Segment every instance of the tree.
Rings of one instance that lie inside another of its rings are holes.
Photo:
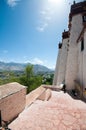
[[[43,76],[42,84],[43,82],[43,84],[52,85],[54,74],[47,74]]]
[[[28,65],[25,70],[24,76],[23,74],[20,78],[20,83],[23,85],[27,86],[27,93],[28,93],[36,88],[41,85],[42,81],[42,77],[40,76],[35,76],[33,72],[33,66],[32,65]]]

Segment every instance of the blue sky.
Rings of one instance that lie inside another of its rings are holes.
[[[25,63],[30,62],[34,64],[39,64],[44,65],[50,68],[54,68],[55,67],[58,51],[58,44],[61,40],[62,33],[64,29],[68,30],[68,16],[70,8],[70,6],[73,2],[73,0],[0,0],[0,61],[8,62],[12,62]],[[75,1],[79,3],[80,0]]]

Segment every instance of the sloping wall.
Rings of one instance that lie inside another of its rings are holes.
[[[58,85],[58,77],[59,67],[61,59],[61,55],[62,49],[60,48],[59,50],[57,59],[56,64],[55,72],[53,81],[53,85]]]
[[[25,107],[26,99],[26,87],[19,85],[21,84],[15,83],[9,83],[11,84],[4,85],[0,87],[1,93],[4,93],[3,90],[4,90],[3,87],[6,88],[5,92],[5,94],[7,94],[5,97],[0,97],[0,108],[1,112],[2,120],[8,121],[12,121],[17,115],[18,117],[18,114],[22,112]],[[19,90],[15,92],[13,92],[11,93],[10,90],[11,86],[14,91],[15,87],[16,89],[19,88]],[[10,93],[12,94],[9,94],[8,95],[8,90]]]
[[[69,41],[68,40],[70,39],[67,38],[65,39],[63,39],[62,48],[60,59],[59,68],[58,72],[58,76],[57,83],[58,85],[65,81],[66,68],[67,62],[68,50],[68,46],[67,46]]]
[[[82,15],[80,14],[76,15],[75,14],[72,18],[71,24],[72,26],[70,32],[69,47],[68,57],[67,61],[67,65],[66,78],[66,85],[68,90],[70,90],[74,88],[74,80],[76,80],[78,71],[78,51],[77,44],[77,40],[80,34],[83,27],[82,20]]]

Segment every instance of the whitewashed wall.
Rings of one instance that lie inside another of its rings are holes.
[[[61,53],[62,49],[59,49],[58,55],[57,58],[55,70],[53,82],[53,85],[57,85],[58,74],[59,66],[61,58]]]
[[[60,57],[61,59],[59,65],[58,76],[57,83],[58,85],[62,83],[64,81],[65,81],[66,68],[67,62],[68,49],[68,45],[67,47],[69,40],[69,38],[65,38],[67,39],[63,39],[62,48],[61,56]]]
[[[77,77],[81,86],[83,94],[83,95],[86,99],[85,87],[86,89],[86,31],[84,34],[84,49],[85,50],[81,51],[81,40],[78,44],[78,72]]]
[[[77,43],[76,42],[81,32],[83,26],[82,23],[82,16],[83,15],[79,14],[74,16],[73,15],[71,23],[72,27],[71,25],[70,35],[69,44],[69,49],[67,63],[66,77],[65,81],[66,79],[66,85],[68,90],[75,88],[74,87],[74,79],[75,81],[77,77],[78,67],[78,52]]]
[[[81,86],[83,85],[83,51],[81,51],[81,40],[78,44],[77,42],[78,48],[78,68],[77,79]]]
[[[86,31],[85,29],[84,38],[84,44],[83,57],[83,92],[86,87]],[[86,93],[84,93],[84,97],[86,98]]]

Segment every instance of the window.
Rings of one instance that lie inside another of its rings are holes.
[[[81,44],[81,51],[85,50],[84,49],[84,39],[82,39]]]
[[[86,15],[84,15],[83,18],[83,22],[86,22]]]
[[[63,48],[62,47],[62,43],[59,43],[59,49]]]

